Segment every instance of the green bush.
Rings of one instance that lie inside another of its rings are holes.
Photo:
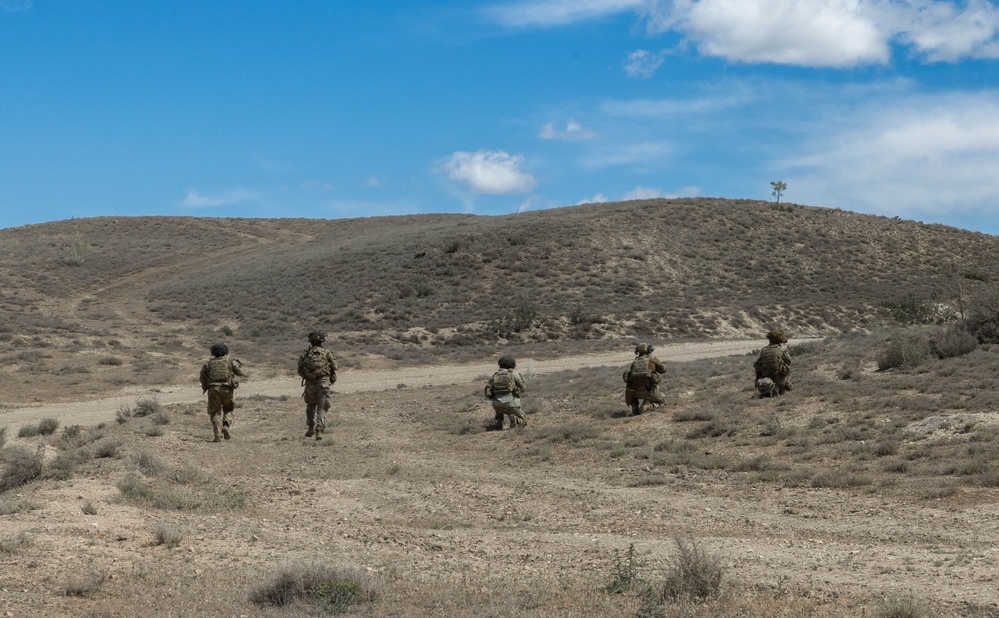
[[[0,476],[0,493],[25,484],[39,476],[43,468],[43,461],[41,453],[18,446],[12,446],[0,451],[0,461],[3,465],[3,470]]]
[[[342,614],[349,610],[352,604],[372,601],[377,598],[377,593],[369,577],[363,572],[356,569],[332,566],[323,564],[285,565],[273,576],[270,582],[260,586],[250,594],[250,600],[259,605],[270,605],[285,607],[297,602],[309,602],[328,614]]]
[[[934,354],[941,359],[957,357],[974,351],[977,346],[977,339],[967,328],[965,324],[954,324],[938,328],[930,337],[930,345]]]
[[[40,420],[38,426],[38,432],[42,435],[50,435],[54,433],[59,426],[59,421],[54,418],[45,418]]]
[[[162,406],[156,397],[149,397],[147,398],[139,399],[131,413],[136,417],[143,417],[159,413],[162,411]]]
[[[918,365],[928,357],[931,351],[929,343],[923,335],[910,333],[900,332],[889,341],[877,360],[878,369],[883,371],[888,369]]]
[[[933,322],[935,317],[934,305],[928,300],[910,292],[898,298],[881,303],[888,311],[894,321],[904,325],[921,324],[928,324]]]

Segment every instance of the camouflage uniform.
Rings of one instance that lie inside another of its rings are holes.
[[[657,407],[666,403],[665,396],[659,389],[661,375],[665,373],[666,367],[658,358],[650,355],[654,348],[649,344],[639,344],[635,350],[636,358],[623,375],[623,379],[626,384],[625,402],[631,409],[632,413],[637,415],[643,412],[642,399]],[[646,362],[648,377],[637,377],[632,375],[636,363]]]
[[[234,391],[240,383],[234,378],[246,376],[239,360],[228,358],[228,348],[223,344],[216,344],[211,347],[213,356],[201,369],[199,377],[203,392],[208,396],[207,410],[213,428],[214,442],[220,442],[223,438],[227,440],[231,438],[229,430],[234,420]]]
[[[521,405],[520,397],[526,389],[522,376],[515,370],[516,362],[511,357],[505,356],[500,358],[500,369],[493,374],[484,390],[485,397],[491,400],[495,414],[495,418],[499,429],[503,427],[504,416],[510,416],[509,428],[527,427],[527,420]]]
[[[783,394],[792,389],[789,377],[791,366],[791,357],[786,345],[787,339],[781,330],[775,329],[767,333],[769,345],[762,349],[758,358],[754,363],[754,367],[756,378],[756,387],[761,397],[772,397]]]
[[[304,391],[302,396],[306,404],[307,437],[315,436],[315,440],[321,440],[326,428],[326,413],[331,409],[331,387],[337,378],[336,373],[338,366],[336,359],[332,352],[321,346],[326,336],[321,333],[310,333],[310,347],[303,352],[298,361],[298,373],[302,380]],[[307,360],[311,355],[315,355],[324,359],[327,370],[320,375],[308,376],[307,365]]]

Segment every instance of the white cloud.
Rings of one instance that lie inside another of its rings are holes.
[[[663,197],[663,193],[660,189],[641,186],[636,186],[635,188],[625,193],[622,197],[622,201],[651,199]]]
[[[881,108],[863,116],[862,121],[850,127],[833,127],[829,134],[813,141],[806,154],[783,163],[787,171],[788,195],[806,203],[829,204],[885,214],[941,214],[957,212],[990,212],[999,208],[999,138],[999,91],[973,95],[951,95],[915,100],[903,107]]]
[[[956,61],[962,58],[999,58],[999,8],[990,0],[575,0],[526,0],[515,3],[495,5],[485,10],[488,16],[501,25],[518,28],[565,26],[613,14],[632,12],[650,35],[676,32],[703,54],[737,62],[842,68],[890,62],[893,42],[909,46],[915,54],[931,62]],[[656,56],[638,56],[625,65],[630,76],[646,76],[658,67]]]
[[[663,63],[668,52],[662,51],[655,53],[644,50],[637,50],[630,53],[624,67],[627,76],[631,78],[640,78],[647,79],[651,78]]]
[[[917,52],[931,61],[956,61],[963,57],[976,58],[999,58],[999,42],[996,37],[999,30],[999,9],[993,4],[984,0],[969,0],[962,11],[951,2],[922,2],[912,0],[909,4],[889,4],[885,11],[885,21],[890,22],[899,35],[899,40],[911,45]]]
[[[536,187],[537,183],[534,177],[523,169],[524,159],[519,155],[510,155],[502,151],[489,151],[481,150],[476,152],[458,151],[439,161],[434,171],[447,173],[448,178],[463,185],[470,191],[474,193],[499,195],[517,193],[528,193]]]
[[[607,197],[603,193],[599,193],[589,198],[584,198],[576,203],[578,205],[594,203],[605,203],[609,201]]]
[[[640,9],[647,0],[529,0],[520,2],[503,4],[487,7],[484,11],[489,18],[505,26],[515,28],[546,27],[562,26],[581,21],[603,17],[608,15]]]
[[[189,189],[185,198],[179,205],[183,207],[198,208],[207,208],[233,205],[251,202],[259,202],[263,196],[260,192],[241,189],[233,189],[223,192],[211,194],[203,194],[195,190]]]
[[[664,6],[658,1],[648,14],[650,32],[675,30],[687,36],[703,54],[741,62],[755,62],[812,66],[845,67],[863,64],[879,64],[887,62],[890,56],[888,41],[891,34],[879,30],[871,1],[858,0],[720,0],[677,0]]]
[[[559,139],[573,141],[592,139],[596,137],[596,133],[583,127],[580,123],[574,120],[570,119],[566,124],[564,129],[559,129],[555,127],[554,123],[548,123],[544,125],[539,133],[538,137],[542,139]]]
[[[333,185],[328,182],[320,180],[310,180],[302,183],[301,187],[307,191],[327,191],[333,189]]]

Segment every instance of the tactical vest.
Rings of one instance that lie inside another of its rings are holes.
[[[209,384],[230,384],[234,376],[229,360],[226,358],[211,358],[207,364],[207,380]]]
[[[784,375],[786,368],[781,357],[782,348],[778,345],[769,345],[762,350],[760,358],[760,370],[762,375],[768,377],[775,377]]]
[[[331,374],[331,368],[324,352],[324,348],[313,347],[305,351],[300,359],[299,366],[300,375],[305,378],[310,380],[319,378]]]
[[[502,369],[494,373],[492,380],[492,393],[494,397],[500,396],[514,392],[516,384],[513,371],[506,369]]]

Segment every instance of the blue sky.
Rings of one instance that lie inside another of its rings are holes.
[[[391,1],[0,0],[0,226],[104,215],[166,215],[328,218],[435,212],[508,213],[584,203],[651,197],[771,198],[771,180],[786,182],[785,201],[935,222],[999,235],[999,3],[982,0],[649,0]]]

